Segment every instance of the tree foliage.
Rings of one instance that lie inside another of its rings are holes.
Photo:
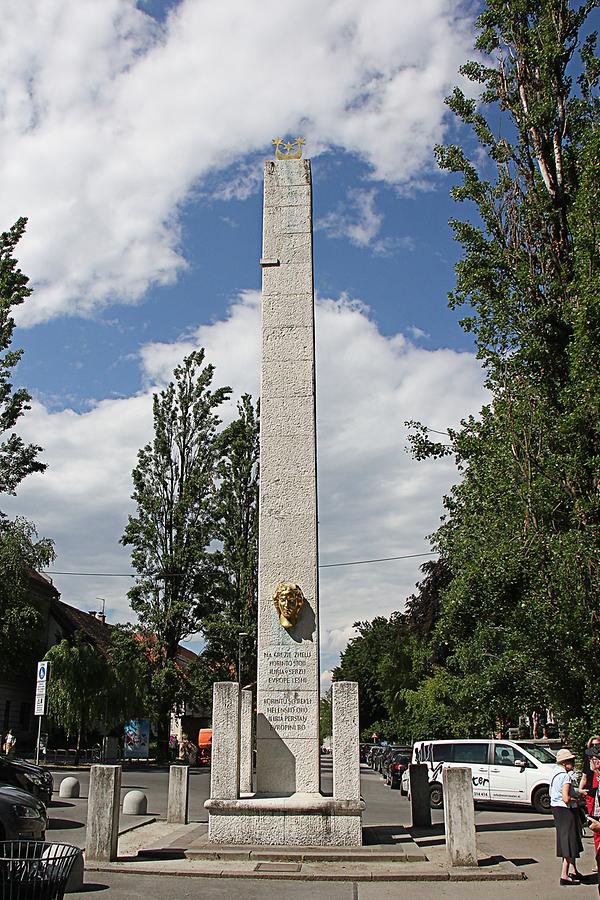
[[[14,495],[19,484],[28,474],[45,471],[46,466],[37,458],[41,448],[34,444],[28,444],[13,430],[21,417],[30,407],[30,395],[24,388],[15,389],[12,382],[13,372],[22,355],[22,350],[11,349],[15,324],[12,314],[13,309],[23,303],[31,293],[27,278],[19,268],[15,255],[15,249],[25,230],[26,220],[21,217],[9,231],[0,234],[0,494]],[[21,517],[11,522],[0,509],[0,674],[32,664],[38,648],[41,619],[40,611],[30,597],[29,570],[46,567],[54,558],[52,541],[39,539],[34,525]]]
[[[592,718],[598,713],[597,683],[600,670],[597,589],[598,584],[600,303],[598,292],[598,102],[594,93],[598,76],[594,34],[582,44],[580,34],[594,3],[583,3],[577,10],[563,0],[534,3],[529,0],[489,0],[479,22],[478,50],[490,61],[466,63],[461,73],[482,88],[478,103],[456,89],[447,104],[472,131],[480,146],[477,166],[461,146],[437,147],[438,164],[461,178],[452,193],[456,201],[474,203],[480,219],[451,222],[463,252],[449,305],[467,309],[461,324],[474,338],[493,400],[480,412],[449,434],[461,480],[445,500],[446,518],[432,541],[449,564],[450,578],[431,645],[444,655],[447,681],[456,685],[455,697],[469,709],[469,728],[482,731],[530,709],[552,707],[558,716]],[[412,436],[417,457],[435,457],[447,453],[420,428]],[[424,704],[435,692],[436,672],[420,691]],[[570,74],[578,52],[580,71],[577,85]]]
[[[105,716],[107,696],[111,675],[107,659],[100,652],[87,642],[82,632],[76,632],[72,640],[65,639],[51,648],[46,655],[51,665],[50,678],[48,684],[48,708],[51,718],[60,726],[64,728],[68,737],[76,739],[76,750],[75,765],[78,764],[82,739],[90,727]]]
[[[121,543],[132,547],[132,565],[138,573],[134,587],[129,591],[131,606],[138,613],[152,661],[151,698],[157,721],[159,759],[167,759],[170,714],[185,698],[188,686],[183,669],[177,662],[179,642],[199,630],[200,621],[213,607],[215,584],[215,554],[208,548],[219,536],[215,506],[218,489],[219,444],[218,440],[219,408],[229,396],[230,388],[210,389],[215,367],[204,364],[204,350],[189,355],[174,371],[174,380],[153,398],[154,440],[139,451],[133,478],[136,513],[129,518]]]
[[[196,683],[203,702],[210,706],[213,681],[234,676],[246,684],[254,681],[256,669],[257,609],[259,442],[259,408],[253,406],[250,395],[243,395],[238,405],[238,418],[222,431],[218,439],[219,461],[217,466],[218,484],[215,500],[215,516],[220,547],[215,553],[215,586],[213,592],[213,605],[209,613],[202,618],[201,627],[206,644],[200,660],[200,671],[196,676]],[[240,660],[242,671],[237,672]]]
[[[42,649],[40,632],[42,623],[41,612],[31,599],[30,590],[29,572],[48,566],[54,559],[53,543],[46,539],[39,539],[34,525],[21,517],[13,521],[0,516],[0,676],[27,668],[31,671],[36,658]]]
[[[15,325],[12,313],[13,308],[23,303],[31,293],[27,278],[19,268],[14,254],[15,248],[25,231],[26,219],[20,218],[9,231],[0,234],[0,493],[15,494],[17,485],[30,473],[45,471],[46,465],[37,459],[42,447],[32,444],[27,444],[12,430],[24,412],[30,408],[30,395],[24,388],[14,389],[11,378],[13,370],[21,358],[23,350],[10,349]]]

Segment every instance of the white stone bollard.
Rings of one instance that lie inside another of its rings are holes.
[[[119,807],[122,767],[117,765],[92,765],[90,773],[86,841],[86,860],[109,861],[117,858],[119,815]]]
[[[80,794],[80,783],[78,779],[74,777],[66,777],[61,782],[59,788],[59,797],[64,798],[79,798]]]
[[[423,764],[411,764],[409,766],[410,798],[412,823],[412,827],[431,827],[432,822],[431,817],[430,790],[427,765]]]
[[[168,804],[167,811],[167,822],[174,824],[188,824],[189,787],[189,766],[171,765],[169,772]]]
[[[84,880],[84,862],[82,852],[79,852],[68,879],[65,889],[65,893],[75,893],[83,890]]]
[[[216,682],[213,687],[212,747],[211,760],[211,799],[237,799],[239,795],[240,750],[239,741],[240,697],[240,685],[236,682]]]
[[[74,893],[82,890],[84,882],[84,865],[82,852],[79,850],[75,859],[69,875],[65,889],[65,893]],[[45,869],[48,876],[52,876],[54,866],[60,858],[70,853],[73,848],[69,845],[55,845],[49,844],[43,851],[40,858],[45,864]]]
[[[333,798],[341,800],[360,800],[360,776],[358,682],[334,682],[332,686],[333,757]]]
[[[147,811],[147,797],[145,793],[139,790],[132,790],[125,794],[123,800],[122,811],[124,815],[146,815]]]
[[[241,693],[240,732],[240,793],[251,793],[253,789],[253,697],[252,690],[244,689]]]
[[[444,818],[445,822],[446,846],[451,866],[477,866],[477,855],[472,775],[471,769],[466,767],[447,767],[443,771]]]

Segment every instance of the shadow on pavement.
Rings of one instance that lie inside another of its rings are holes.
[[[46,806],[51,809],[60,808],[74,808],[76,804],[67,802],[60,800],[53,800]]]
[[[510,858],[500,855],[492,855],[492,856],[479,860],[479,866],[495,866],[504,862],[509,862],[518,867],[538,864],[539,860],[532,858]]]
[[[57,830],[78,829],[84,827],[84,823],[76,821],[52,817],[49,821],[48,828],[51,830]]]
[[[510,831],[514,831],[538,829],[552,829],[555,827],[553,818],[548,820],[539,820],[517,821],[481,824],[476,825],[476,832]]]
[[[363,826],[362,831],[364,845],[386,845],[397,846],[406,843],[411,843],[412,839],[409,833],[400,825],[389,826],[379,825],[373,825],[371,826]]]

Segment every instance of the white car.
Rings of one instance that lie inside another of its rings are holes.
[[[418,741],[413,746],[411,763],[425,763],[428,767],[431,806],[438,809],[443,806],[443,782],[444,772],[448,767],[469,766],[472,772],[474,800],[533,805],[537,812],[548,812],[550,808],[549,795],[549,785],[556,766],[555,755],[544,747],[532,742],[515,742],[507,740],[465,740]],[[408,770],[402,775],[401,792],[409,795],[410,787]]]

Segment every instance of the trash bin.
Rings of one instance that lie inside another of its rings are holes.
[[[0,900],[62,900],[71,871],[81,850],[72,845],[29,840],[0,842]]]

